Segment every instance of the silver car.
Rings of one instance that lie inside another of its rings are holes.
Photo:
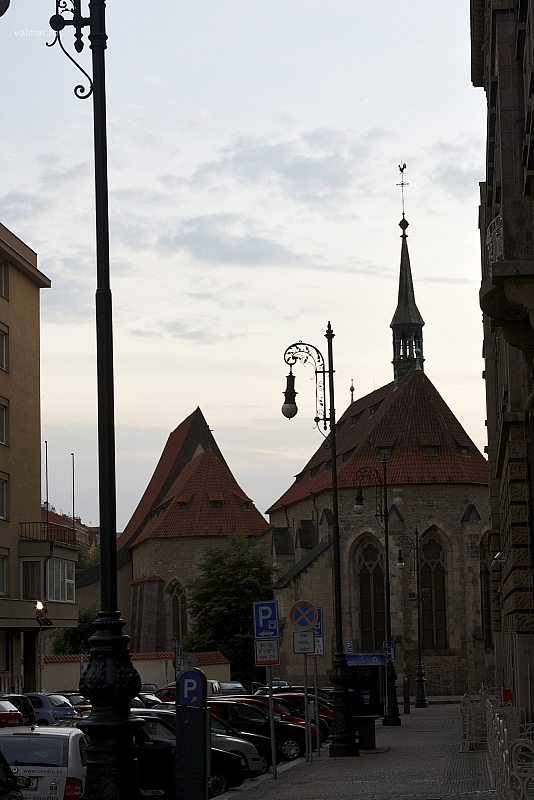
[[[78,728],[39,728],[19,727],[10,729],[0,729],[0,750],[10,765],[15,776],[25,776],[31,780],[31,786],[21,791],[24,797],[42,800],[55,800],[66,797],[76,797],[82,794],[85,781],[86,769],[86,737]]]

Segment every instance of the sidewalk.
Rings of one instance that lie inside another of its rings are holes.
[[[489,772],[486,753],[460,753],[460,717],[458,705],[433,705],[426,709],[412,709],[410,715],[401,715],[403,725],[398,728],[376,727],[377,748],[390,747],[386,752],[362,755],[358,758],[330,759],[326,752],[319,759],[315,754],[312,764],[302,760],[281,771],[277,780],[273,780],[271,774],[255,781],[247,781],[243,786],[219,797],[237,800],[473,800],[497,800]]]

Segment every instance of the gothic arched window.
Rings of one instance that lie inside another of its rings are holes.
[[[186,596],[183,588],[178,583],[172,591],[170,600],[172,625],[172,636],[173,640],[177,640],[178,644],[182,644],[183,639],[187,631],[187,607]]]
[[[358,551],[356,566],[360,619],[361,651],[381,651],[386,637],[385,612],[385,591],[384,570],[382,553],[378,544],[369,541]]]
[[[421,587],[423,591],[422,610],[423,635],[422,646],[426,649],[443,649],[447,647],[446,602],[446,572],[443,548],[436,534],[432,533],[425,537],[421,545]]]

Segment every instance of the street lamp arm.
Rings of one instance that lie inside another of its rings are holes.
[[[284,360],[291,368],[298,362],[304,364],[311,362],[314,368],[316,383],[316,417],[314,421],[317,423],[322,422],[326,431],[328,422],[332,421],[326,414],[326,379],[327,371],[324,358],[322,354],[318,348],[311,344],[305,343],[300,341],[289,346],[284,353]]]
[[[383,494],[383,476],[377,469],[371,466],[365,465],[357,470],[355,478],[359,485],[365,484],[370,485],[374,484],[376,493],[375,500],[375,517],[381,524],[384,519]]]
[[[87,88],[79,83],[74,89],[75,96],[80,99],[87,99],[93,94],[93,82],[90,76],[65,48],[61,40],[61,31],[67,26],[72,26],[76,29],[74,47],[77,52],[81,53],[84,47],[82,28],[90,25],[90,18],[86,18],[82,16],[80,6],[80,0],[56,0],[56,14],[51,17],[49,22],[52,29],[55,33],[54,41],[46,43],[48,47],[52,47],[57,43],[62,51],[69,59],[82,73],[86,77],[89,84]],[[71,14],[72,18],[65,18],[64,14]]]

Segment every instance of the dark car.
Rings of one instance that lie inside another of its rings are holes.
[[[20,789],[29,789],[32,780],[24,776],[15,776],[12,771],[10,766],[2,753],[0,751],[0,800],[23,800]]]
[[[247,732],[260,734],[264,736],[270,736],[270,726],[268,712],[264,713],[261,709],[242,702],[216,699],[208,701],[209,706],[216,716],[226,722],[238,732]],[[285,760],[293,760],[304,754],[306,749],[305,738],[305,726],[282,721],[278,717],[281,715],[275,713],[275,739]]]
[[[13,693],[0,694],[0,699],[7,700],[12,703],[23,716],[23,725],[28,726],[36,724],[36,715],[32,704],[29,698],[25,695]]]
[[[278,707],[291,709],[293,714],[299,715],[304,720],[305,712],[305,698],[304,693],[295,692],[287,693],[276,693],[274,696],[274,704]],[[330,703],[325,703],[319,696],[319,720],[321,735],[324,741],[329,737],[333,715],[333,709]],[[314,703],[315,699],[313,694],[308,694],[308,704]],[[266,703],[268,702],[268,697],[261,697]],[[315,722],[315,712],[313,712],[312,721]]]
[[[230,736],[236,736],[254,745],[262,758],[264,758],[269,768],[272,766],[272,754],[270,738],[260,734],[243,731],[238,731],[226,722],[212,714],[212,718],[215,723]],[[276,765],[281,761],[281,753],[278,745],[275,741]],[[212,731],[216,728],[212,723]]]

